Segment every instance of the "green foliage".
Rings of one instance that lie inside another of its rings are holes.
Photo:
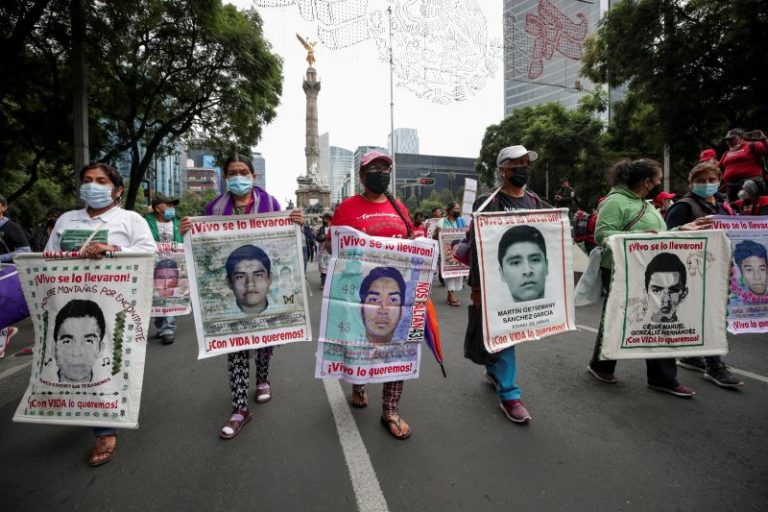
[[[728,128],[739,127],[747,129],[764,128],[768,110],[763,77],[768,66],[768,54],[765,50],[765,42],[768,38],[768,2],[747,0],[635,0],[615,3],[601,21],[596,36],[587,42],[582,72],[593,81],[614,86],[626,84],[631,94],[624,106],[617,109],[619,133],[612,133],[614,147],[627,142],[627,136],[644,130],[648,135],[639,137],[648,143],[656,139],[669,144],[676,174],[684,174],[703,147],[712,146],[723,150],[722,138]],[[657,155],[663,151],[657,141],[653,146]],[[644,149],[630,144],[633,149]]]
[[[602,182],[607,163],[602,144],[602,123],[588,110],[597,103],[592,102],[580,109],[569,111],[556,102],[518,109],[497,125],[491,125],[486,130],[476,167],[481,181],[489,186],[494,183],[496,176],[496,158],[500,150],[507,146],[521,144],[539,154],[539,159],[532,163],[529,187],[543,197],[546,189],[546,174],[549,174],[550,193],[554,192],[558,178],[565,176],[569,178],[576,192],[577,203],[586,207],[596,204],[597,199],[603,192]]]
[[[188,216],[199,216],[204,214],[204,209],[208,202],[209,202],[218,195],[215,190],[199,191],[192,191],[190,190],[183,193],[180,199],[180,203],[176,208],[176,213],[177,217],[182,218]]]
[[[437,207],[443,209],[446,207],[440,197],[440,195],[437,191],[433,190],[430,195],[425,199],[423,199],[419,205],[418,209],[424,213],[427,218],[431,217],[431,210]]]
[[[404,202],[405,205],[409,213],[412,217],[419,208],[419,201],[415,195],[410,195]]]
[[[27,229],[32,229],[45,219],[46,212],[50,209],[57,209],[61,211],[66,211],[77,207],[78,203],[75,198],[72,185],[75,181],[71,180],[62,181],[49,177],[49,172],[44,168],[41,175],[46,177],[38,177],[30,186],[28,192],[9,203],[8,216]],[[13,169],[4,170],[2,186],[5,191],[19,190],[29,178],[26,174],[19,170]],[[72,167],[68,167],[70,174]]]

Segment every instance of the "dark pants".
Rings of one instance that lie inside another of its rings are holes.
[[[647,375],[648,384],[670,388],[674,388],[679,384],[676,377],[677,373],[676,363],[674,358],[666,358],[664,359],[646,359]],[[605,318],[607,298],[604,303],[599,327],[591,360],[589,364],[591,368],[598,372],[611,374],[615,373],[617,360],[599,360],[599,355],[602,342]],[[607,288],[610,292],[611,269],[601,268],[601,277]]]

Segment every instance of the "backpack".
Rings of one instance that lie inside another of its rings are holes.
[[[585,213],[582,209],[576,212],[574,219],[573,232],[573,237],[574,241],[578,242],[583,241],[587,239],[589,235],[589,220],[590,216]]]

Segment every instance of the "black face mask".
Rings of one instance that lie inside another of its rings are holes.
[[[365,188],[376,194],[383,194],[387,189],[390,182],[390,174],[382,172],[378,172],[374,173],[364,173],[364,184]]]
[[[522,187],[526,185],[529,179],[529,167],[518,167],[511,170],[511,176],[507,173],[507,179],[513,186],[518,187]]]
[[[661,184],[657,184],[650,190],[646,196],[646,199],[654,199],[662,190],[662,186]]]

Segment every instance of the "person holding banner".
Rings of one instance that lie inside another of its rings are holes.
[[[688,179],[689,187],[689,192],[671,207],[666,218],[667,227],[671,229],[708,215],[734,215],[733,211],[723,194],[718,193],[721,179],[721,172],[719,167],[709,159],[698,164],[690,171]],[[704,378],[722,387],[731,388],[744,386],[744,382],[735,377],[727,368],[726,364],[722,357],[716,356],[682,358],[677,361],[678,366],[692,370],[704,372]]]
[[[466,224],[465,219],[460,215],[461,209],[460,204],[456,202],[451,202],[446,207],[446,216],[438,221],[434,237],[437,240],[441,229],[460,228],[465,228]],[[444,277],[444,283],[448,291],[447,302],[451,306],[458,307],[462,304],[456,296],[456,292],[463,288],[463,277]]]
[[[170,243],[180,243],[184,241],[180,228],[180,223],[175,214],[175,206],[179,204],[179,199],[156,196],[151,203],[153,212],[145,216],[155,242]],[[176,319],[173,315],[164,317],[155,317],[154,322],[158,337],[164,345],[172,344],[175,340]],[[162,274],[170,274],[174,269],[166,265],[165,269],[155,268],[155,283],[158,279],[158,271]],[[175,268],[175,278],[178,283],[178,268]]]
[[[404,238],[412,238],[413,228],[406,207],[388,192],[392,167],[392,159],[387,155],[373,150],[362,157],[359,172],[359,178],[364,189],[361,194],[346,199],[339,204],[331,221],[331,226],[348,226],[373,236]],[[386,382],[382,386],[382,422],[392,436],[403,441],[411,436],[411,428],[399,414],[399,405],[403,391],[403,380]],[[355,384],[352,389],[351,402],[352,407],[359,408],[367,407],[369,401],[365,384]],[[386,337],[386,330],[383,325],[378,328],[363,308],[363,315],[369,335],[379,333],[379,337]],[[368,284],[371,288],[375,283],[390,286],[397,283],[397,279],[390,276],[388,279],[375,279]],[[361,297],[364,309],[368,294],[364,295],[361,284]],[[326,242],[330,247],[330,239]]]
[[[122,177],[115,168],[103,163],[96,163],[84,166],[79,173],[80,185],[80,197],[87,207],[83,209],[66,212],[59,217],[52,231],[44,252],[77,251],[81,256],[92,259],[99,259],[111,253],[121,251],[146,252],[154,253],[157,249],[148,225],[138,213],[122,209],[119,205],[124,188]],[[90,453],[88,463],[92,466],[98,466],[113,460],[116,449],[116,428],[93,428],[97,443]],[[91,334],[87,328],[79,336],[98,336],[100,342],[104,334],[103,319],[99,317],[100,311],[84,304],[71,306],[76,310],[69,322],[80,321],[79,330],[92,325],[99,327]],[[60,323],[57,317],[57,324],[64,329],[67,315],[63,315]],[[57,339],[57,359],[59,356],[59,340]],[[71,373],[65,373],[64,377],[71,377]],[[70,335],[75,337],[74,331]]]
[[[31,251],[30,244],[24,231],[21,226],[4,215],[8,207],[7,202],[4,196],[0,194],[0,262],[5,263],[12,262],[14,254]]]
[[[473,230],[470,226],[469,232],[471,253],[468,283],[471,287],[471,303],[468,307],[468,323],[465,338],[465,356],[477,364],[485,365],[485,377],[496,391],[499,397],[501,410],[510,421],[517,423],[528,423],[533,419],[521,400],[522,392],[516,381],[516,357],[514,345],[495,354],[489,354],[485,349],[483,343],[482,309],[478,250]],[[503,148],[497,156],[498,178],[501,184],[495,192],[478,197],[473,207],[474,212],[510,211],[525,209],[539,209],[542,205],[541,199],[535,194],[527,189],[530,163],[538,158],[538,152],[527,150],[522,144]],[[520,244],[531,245],[531,240],[516,240],[517,234],[502,246],[499,260],[509,287],[514,278],[512,269],[505,272],[503,262],[509,250]]]
[[[277,200],[255,184],[255,172],[251,160],[243,155],[236,154],[227,159],[222,168],[227,190],[206,205],[205,216],[254,214],[278,211],[282,208]],[[242,312],[263,311],[267,306],[266,298],[271,280],[271,265],[268,258],[264,260],[261,249],[252,245],[245,245],[231,254],[227,264],[227,279]],[[250,369],[249,350],[227,353],[227,366],[233,411],[219,433],[219,437],[226,440],[235,438],[254,415],[249,411],[247,395]],[[256,403],[263,404],[272,399],[272,389],[269,380],[269,365],[275,348],[270,346],[255,350],[256,380]],[[289,218],[300,227],[305,224],[302,210],[294,209]],[[182,219],[181,226],[182,234],[191,229],[192,221],[189,217]],[[265,290],[262,285],[269,282]]]
[[[653,207],[648,205],[645,197],[655,197],[661,188],[662,178],[662,169],[659,163],[650,159],[640,159],[635,161],[621,160],[612,167],[608,175],[612,188],[604,202],[600,204],[595,234],[596,242],[602,245],[606,238],[614,234],[632,232],[658,232],[666,230],[666,224],[660,213]],[[668,393],[681,397],[690,397],[695,395],[695,391],[677,380],[677,367],[673,358],[646,359],[648,387],[654,390]],[[606,301],[603,306],[603,310],[592,357],[587,369],[591,375],[601,382],[613,384],[617,382],[615,375],[616,360],[599,360],[605,320]],[[610,249],[604,245],[604,250],[601,262],[601,269],[603,280],[609,290],[613,259]],[[711,228],[712,220],[703,217],[678,227],[682,230],[698,230]],[[661,295],[666,295],[671,299],[673,292],[669,289]],[[647,289],[651,276],[646,276],[645,288]],[[672,271],[661,274],[671,275]],[[675,294],[676,300],[680,300],[679,296]]]

